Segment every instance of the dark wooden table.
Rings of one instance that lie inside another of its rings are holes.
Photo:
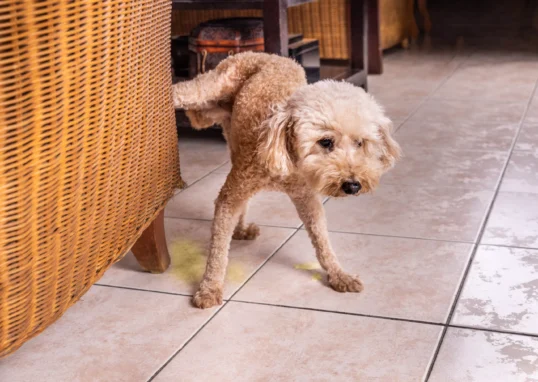
[[[265,50],[267,52],[288,56],[288,37],[287,8],[310,2],[314,0],[172,0],[173,8],[178,9],[262,9],[264,18],[264,28]],[[320,79],[330,79],[345,80],[367,89],[368,55],[368,5],[377,5],[377,0],[348,0],[350,33],[350,61],[323,60],[320,70]]]

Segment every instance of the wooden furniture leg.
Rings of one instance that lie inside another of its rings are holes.
[[[264,0],[263,5],[264,31],[265,49],[266,52],[280,55],[286,57],[288,56],[288,31],[287,8],[287,0]]]
[[[367,18],[368,12],[368,2],[372,1],[377,4],[377,0],[349,0],[350,34],[350,53],[351,69],[357,71],[361,71],[361,78],[357,78],[357,82],[362,84],[363,88],[367,90],[368,56],[368,22]]]
[[[162,273],[170,266],[170,258],[167,247],[164,228],[164,209],[157,216],[151,224],[149,225],[136,242],[131,249],[138,262],[143,269],[152,273]]]
[[[419,36],[420,33],[415,15],[414,9],[415,3],[416,0],[408,0],[407,5],[407,11],[409,19],[408,31],[411,41],[416,41]]]
[[[382,57],[382,52],[380,38],[380,21],[379,0],[367,0],[368,2],[367,13],[368,11],[367,20],[368,42],[367,41],[368,51],[368,74],[382,74],[383,70]]]
[[[419,12],[423,19],[424,30],[427,35],[429,35],[431,31],[432,27],[432,24],[427,5],[427,0],[418,0],[418,8]]]

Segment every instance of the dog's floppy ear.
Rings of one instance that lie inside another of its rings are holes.
[[[382,155],[381,153],[380,159],[386,169],[393,167],[395,163],[401,156],[401,149],[397,142],[393,139],[391,135],[392,129],[392,123],[390,119],[386,117],[383,117],[379,124],[379,134],[381,141]]]
[[[277,176],[286,176],[291,172],[294,166],[293,135],[293,120],[291,114],[285,106],[278,106],[274,111],[271,117],[263,122],[260,127],[260,138],[258,148],[258,155],[261,162],[266,165],[270,173]]]

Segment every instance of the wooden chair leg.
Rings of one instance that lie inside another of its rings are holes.
[[[356,82],[351,79],[356,76],[347,79],[358,86],[362,87],[367,91],[368,58],[369,31],[368,26],[368,6],[370,2],[375,6],[373,12],[377,11],[377,0],[357,0],[348,2],[348,18],[350,27],[349,44],[351,70],[362,72],[362,76]],[[372,36],[375,37],[375,32]]]
[[[265,52],[277,54],[286,57],[288,56],[288,31],[287,8],[287,0],[265,0],[263,3],[264,31],[265,43]]]
[[[367,55],[368,61],[367,66],[368,70],[368,74],[383,74],[383,60],[382,62],[383,53],[381,48],[380,35],[380,19],[379,0],[368,0],[367,7],[367,40],[368,38],[367,47],[368,51]]]
[[[424,26],[424,30],[426,34],[430,34],[432,28],[432,24],[427,5],[427,0],[418,0],[418,6],[419,12],[421,15],[423,19]]]
[[[420,32],[415,15],[414,9],[415,1],[417,0],[408,0],[407,6],[408,24],[409,22],[408,29],[409,36],[411,40],[411,41],[415,41],[418,39]]]
[[[170,266],[170,258],[167,247],[164,228],[164,210],[159,213],[155,219],[142,234],[131,249],[138,262],[143,269],[152,273],[162,273]]]

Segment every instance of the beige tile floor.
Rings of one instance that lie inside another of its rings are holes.
[[[339,294],[329,289],[301,223],[286,196],[273,193],[260,194],[252,201],[248,219],[262,225],[261,238],[252,242],[232,242],[224,305],[203,312],[188,304],[203,271],[213,209],[213,201],[229,167],[225,143],[213,134],[183,134],[179,140],[183,174],[190,187],[176,195],[166,208],[166,233],[173,259],[172,268],[164,275],[143,274],[130,254],[117,264],[60,320],[8,358],[0,360],[0,382],[61,381],[405,381],[538,381],[538,90],[538,50],[522,43],[507,45],[508,51],[479,44],[460,44],[456,47],[441,45],[394,52],[386,57],[384,75],[370,78],[370,90],[384,104],[396,127],[396,136],[405,151],[405,158],[384,180],[375,195],[325,202],[331,239],[345,269],[360,274],[366,287],[362,294]]]

